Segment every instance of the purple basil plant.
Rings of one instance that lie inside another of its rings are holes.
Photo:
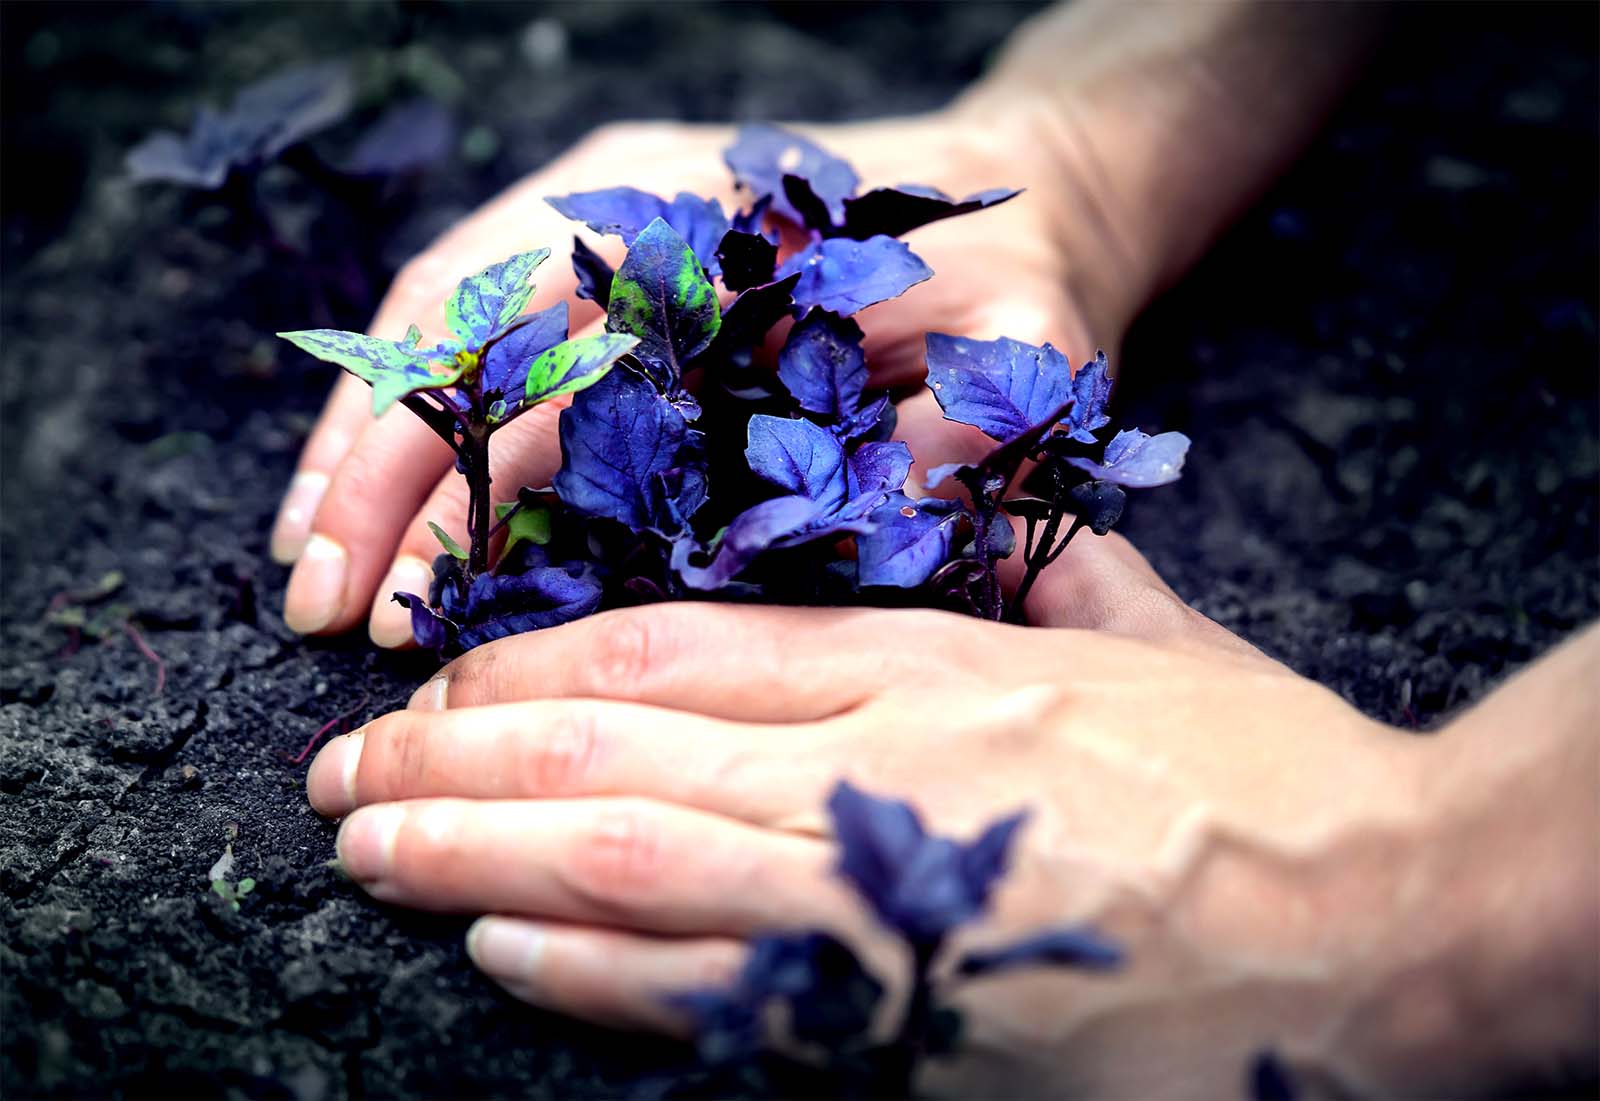
[[[824,1058],[842,1095],[910,1097],[922,1058],[951,1056],[958,1050],[963,1021],[957,1009],[942,1003],[955,985],[1021,968],[1060,967],[1093,972],[1113,971],[1123,964],[1122,948],[1092,927],[1081,924],[1047,928],[996,948],[971,950],[947,960],[951,935],[982,917],[1007,866],[1013,842],[1027,815],[1020,813],[995,821],[970,842],[929,834],[915,810],[905,802],[875,797],[841,781],[830,796],[827,807],[840,853],[836,871],[868,907],[879,924],[905,945],[910,962],[909,993],[897,1024],[885,1037],[873,1033],[885,987],[842,941],[823,931],[779,932],[753,938],[744,968],[728,988],[687,991],[667,999],[695,1023],[699,1055],[708,1066],[726,1068],[747,1064],[767,1046],[770,1010],[781,1006],[789,1043]]]
[[[415,329],[400,343],[331,329],[279,334],[372,384],[375,414],[400,401],[450,445],[471,492],[465,547],[437,528],[443,547],[429,593],[395,593],[410,609],[416,641],[450,655],[505,635],[564,623],[603,609],[662,600],[707,599],[799,604],[920,604],[1015,620],[1036,577],[1083,527],[1104,535],[1123,512],[1124,491],[1176,480],[1189,442],[1182,434],[1123,431],[1102,445],[1112,378],[1103,354],[1074,374],[1066,357],[1054,347],[928,334],[928,382],[949,419],[978,427],[997,442],[981,463],[934,468],[928,489],[953,478],[966,498],[910,497],[905,490],[913,455],[892,436],[896,415],[888,394],[873,389],[854,313],[901,294],[933,273],[897,236],[924,224],[1012,200],[1018,192],[993,189],[959,200],[909,184],[861,193],[851,165],[792,133],[766,125],[743,127],[725,157],[749,205],[729,214],[719,201],[682,193],[668,199],[625,187],[550,198],[555,209],[628,246],[618,269],[576,240],[572,257],[581,295],[606,309],[606,334],[568,341],[565,304],[526,316],[533,274],[548,250],[519,254],[462,281],[447,305],[450,339],[425,347]],[[494,493],[487,460],[492,433],[534,405],[569,394],[558,423],[563,463],[552,485]],[[1003,600],[995,566],[1017,549],[1011,515],[1025,522],[1024,581],[1009,604]],[[792,317],[774,371],[754,360],[769,331]],[[774,227],[782,219],[804,234],[804,245],[783,256]],[[1029,462],[1038,495],[1008,500],[1010,488]],[[495,562],[490,545],[503,529],[508,539]]]

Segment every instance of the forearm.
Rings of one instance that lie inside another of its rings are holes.
[[[1377,4],[1273,3],[1254,0],[1137,3],[1126,0],[1077,0],[1049,11],[1018,31],[993,72],[953,107],[993,119],[1025,115],[1036,138],[1059,163],[1064,224],[1092,223],[1098,239],[1069,243],[1099,253],[1081,267],[1094,281],[1078,290],[1098,316],[1129,319],[1152,296],[1187,270],[1227,223],[1259,196],[1309,139],[1365,58],[1384,11]]]
[[[1411,911],[1412,968],[1398,970],[1372,1008],[1366,1028],[1373,1043],[1393,1042],[1391,1070],[1405,1084],[1419,1050],[1439,1055],[1427,1072],[1448,1068],[1453,1079],[1410,1077],[1408,1085],[1462,1091],[1535,1081],[1561,1067],[1588,1066],[1593,1074],[1600,1023],[1600,663],[1600,626],[1590,628],[1503,686],[1439,735],[1422,789],[1427,828],[1416,844],[1414,886],[1422,904]]]

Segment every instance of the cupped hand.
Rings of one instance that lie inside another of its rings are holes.
[[[682,1031],[662,995],[727,979],[741,960],[740,939],[764,930],[827,927],[873,951],[870,922],[836,877],[822,807],[841,777],[872,793],[910,799],[936,831],[961,836],[1018,807],[1032,812],[992,916],[974,935],[985,944],[1061,921],[1090,921],[1122,942],[1132,963],[1115,976],[1019,975],[972,984],[959,1001],[969,1013],[967,1084],[996,1094],[1232,1095],[1253,1052],[1291,1031],[1336,1043],[1370,991],[1370,961],[1410,866],[1403,846],[1415,785],[1414,746],[1182,605],[1124,540],[1077,540],[1034,589],[1028,629],[928,611],[790,609],[682,603],[623,610],[489,644],[463,656],[418,690],[410,705],[325,748],[307,781],[317,811],[346,818],[337,843],[343,867],[375,898],[410,907],[488,915],[473,928],[468,947],[478,967],[523,1000],[613,1025]]]
[[[1030,135],[1013,133],[1005,122],[950,112],[911,119],[805,129],[808,134],[856,165],[866,186],[914,180],[960,195],[996,185],[1028,188],[1021,197],[991,210],[918,229],[908,239],[936,277],[861,315],[875,386],[907,385],[923,377],[923,334],[932,328],[986,339],[1005,334],[1034,344],[1050,340],[1081,361],[1119,340],[1126,316],[1089,316],[1080,305],[1078,266],[1089,261],[1068,244],[1087,237],[1089,229],[1063,217],[1061,168]],[[410,616],[387,598],[392,591],[426,591],[438,545],[428,521],[464,539],[467,497],[464,481],[452,473],[450,450],[407,410],[397,407],[374,421],[367,386],[343,376],[308,440],[272,533],[271,550],[277,561],[295,564],[286,593],[285,620],[295,631],[318,634],[343,632],[366,620],[374,642],[389,647],[410,643]],[[598,237],[549,208],[544,197],[622,184],[668,195],[684,189],[738,203],[720,153],[732,140],[731,128],[652,123],[606,126],[448,232],[400,273],[371,327],[375,335],[396,339],[415,321],[429,340],[444,333],[443,302],[459,278],[519,250],[549,246],[553,254],[538,272],[533,310],[571,299],[574,331],[599,328],[602,318],[593,303],[576,299],[569,247],[575,230],[614,264],[622,258],[618,240]],[[560,402],[532,410],[495,437],[490,470],[500,499],[511,499],[520,485],[549,485],[561,462],[555,425]],[[930,394],[903,402],[902,418],[923,426],[914,454],[931,466],[971,452],[970,430],[941,422]]]

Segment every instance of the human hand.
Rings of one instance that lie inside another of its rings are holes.
[[[933,327],[985,338],[1006,334],[1036,344],[1050,339],[1079,357],[1092,356],[1093,340],[1112,346],[1126,318],[1090,318],[1071,293],[1074,234],[1052,223],[1064,205],[1049,198],[1063,185],[1037,146],[999,125],[979,126],[971,113],[944,114],[812,131],[825,143],[857,164],[869,184],[915,177],[962,195],[1001,182],[1034,188],[1034,193],[973,218],[952,220],[917,231],[911,242],[940,276],[863,315],[875,386],[902,386],[922,378],[922,334]],[[450,451],[408,412],[392,412],[372,422],[366,386],[344,377],[311,437],[273,533],[273,554],[283,561],[300,558],[289,581],[285,621],[301,632],[330,633],[347,629],[366,617],[373,640],[388,647],[410,642],[410,615],[386,598],[395,590],[426,592],[437,544],[426,523],[432,521],[460,537],[465,530],[466,486],[450,473]],[[621,182],[666,194],[685,189],[735,200],[719,155],[733,136],[727,128],[648,124],[606,128],[457,227],[403,271],[372,327],[378,335],[397,336],[415,319],[430,338],[443,330],[441,302],[457,278],[517,249],[568,243],[575,228],[546,204],[543,197]],[[553,404],[536,409],[495,436],[492,476],[506,499],[522,484],[548,485],[561,460],[554,424],[560,408]],[[920,437],[913,453],[933,464],[964,456],[971,430],[941,421],[933,396],[923,391],[900,408],[907,431]],[[575,281],[564,255],[546,264],[533,309],[572,296]],[[581,300],[574,305],[574,328],[599,327],[598,309]],[[582,232],[615,261],[618,243]]]
[[[1184,607],[1124,540],[1077,541],[1037,585],[1027,612],[1046,629],[1004,626],[935,612],[787,609],[676,603],[615,612],[474,649],[421,688],[410,706],[328,746],[307,778],[312,804],[324,815],[349,815],[338,839],[342,864],[375,898],[405,906],[497,915],[478,924],[468,942],[477,965],[521,999],[609,1024],[682,1031],[661,996],[731,976],[740,958],[739,938],[773,928],[824,927],[875,950],[859,907],[834,877],[821,807],[836,780],[913,801],[939,832],[962,834],[1020,806],[1032,812],[983,941],[1068,921],[1090,921],[1124,944],[1131,966],[1112,978],[1036,973],[974,984],[965,993],[970,1059],[956,1066],[987,1092],[1149,1096],[1229,1094],[1257,1049],[1286,1040],[1297,1066],[1334,1063],[1363,1087],[1407,1081],[1376,1020],[1394,1012],[1401,960],[1419,982],[1434,962],[1409,933],[1444,892],[1423,798],[1426,744],[1380,726]]]

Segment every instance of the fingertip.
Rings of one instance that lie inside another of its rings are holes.
[[[341,817],[350,813],[357,805],[356,782],[364,739],[364,732],[360,730],[335,739],[316,756],[307,774],[306,785],[308,798],[314,810],[325,817]]]
[[[414,641],[410,610],[391,599],[393,592],[426,594],[433,580],[433,572],[430,564],[413,555],[401,555],[395,561],[379,586],[369,621],[369,636],[374,644],[384,649],[393,649],[412,645]]]
[[[408,710],[423,711],[441,711],[446,709],[449,686],[449,677],[442,673],[433,677],[414,692],[406,705]]]
[[[478,919],[469,930],[466,939],[466,951],[475,966],[486,975],[502,984],[519,986],[525,989],[533,984],[547,938],[540,926],[525,920],[490,915]]]
[[[310,536],[292,572],[285,598],[284,622],[293,631],[302,635],[313,634],[323,630],[336,620],[343,609],[350,563],[348,552],[343,545],[325,535],[318,533]]]
[[[313,470],[302,470],[293,476],[281,502],[270,537],[270,554],[274,561],[285,566],[293,564],[302,553],[310,537],[313,518],[330,482],[328,474]]]

